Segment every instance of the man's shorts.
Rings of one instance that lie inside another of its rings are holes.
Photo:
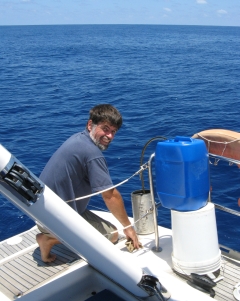
[[[107,221],[103,219],[97,215],[90,211],[86,209],[81,216],[96,229],[109,240],[112,241],[113,234],[110,233],[117,230],[117,229],[114,225]],[[50,237],[55,237],[41,226],[37,224],[39,230],[44,234]]]

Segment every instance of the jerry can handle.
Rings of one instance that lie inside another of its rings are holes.
[[[187,142],[191,142],[194,140],[192,138],[183,136],[176,136],[174,140],[174,142],[180,142],[182,141],[185,142],[183,141]]]

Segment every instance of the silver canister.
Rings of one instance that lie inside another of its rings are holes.
[[[147,211],[152,207],[152,202],[151,197],[150,190],[145,190],[143,193],[143,190],[138,190],[131,193],[132,208],[134,221],[134,226],[137,234],[143,235],[144,234],[150,234],[154,232],[154,224],[153,213],[150,213],[146,215]]]

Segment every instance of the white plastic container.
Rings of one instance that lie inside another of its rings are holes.
[[[173,246],[172,258],[173,268],[180,273],[190,275],[192,272],[201,275],[213,272],[219,269],[221,265],[221,254],[218,243],[215,212],[215,208],[213,203],[209,203],[204,207],[195,211],[182,212],[171,210],[172,224]]]

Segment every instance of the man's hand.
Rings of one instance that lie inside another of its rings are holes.
[[[126,236],[127,240],[131,239],[133,243],[133,245],[135,249],[139,249],[140,247],[137,235],[133,227],[131,226],[129,227],[125,229],[124,228],[124,233]]]
[[[108,208],[111,212],[126,229],[124,229],[124,235],[125,233],[127,239],[131,239],[133,242],[134,248],[139,249],[139,243],[137,235],[133,227],[132,227],[126,212],[124,204],[121,195],[116,188],[115,188],[102,193],[102,196]]]

